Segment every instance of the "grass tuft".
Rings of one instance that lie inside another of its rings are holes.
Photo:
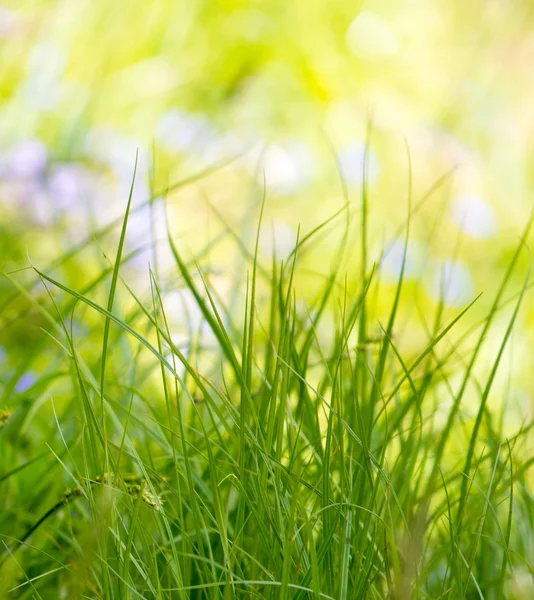
[[[300,236],[286,261],[262,257],[259,241],[266,204],[264,192],[258,206],[256,235],[251,249],[213,207],[221,229],[220,239],[233,247],[246,267],[229,290],[216,281],[209,266],[218,248],[213,239],[190,259],[168,226],[168,250],[175,266],[169,274],[152,265],[146,290],[136,291],[123,268],[133,255],[124,253],[133,182],[112,265],[107,263],[80,288],[70,283],[60,260],[47,267],[31,266],[47,295],[36,297],[34,281],[22,284],[15,273],[5,274],[14,291],[0,306],[6,312],[22,298],[46,334],[12,378],[0,408],[1,502],[0,596],[10,598],[301,599],[520,598],[531,573],[533,507],[528,450],[534,423],[526,421],[517,431],[504,430],[503,411],[493,408],[502,391],[499,373],[530,285],[529,273],[521,273],[531,219],[485,313],[478,297],[459,309],[446,308],[444,301],[424,304],[406,277],[406,257],[413,218],[432,190],[413,204],[411,178],[407,190],[407,220],[396,233],[403,238],[404,256],[396,284],[381,281],[380,259],[373,262],[369,224],[371,205],[364,180],[358,220],[348,202],[328,220]],[[308,256],[343,216],[344,220],[329,272],[308,282]],[[176,292],[193,307],[200,326],[187,316],[178,332]],[[20,375],[38,362],[40,374],[25,392],[15,390]],[[63,258],[66,263],[90,245],[89,239]],[[97,244],[109,242],[110,227],[96,234]],[[354,261],[354,238],[360,247]]]

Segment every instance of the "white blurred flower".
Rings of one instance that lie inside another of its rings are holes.
[[[153,270],[156,264],[160,275],[176,272],[176,263],[168,240],[167,217],[163,198],[157,198],[151,206],[147,205],[132,209],[127,226],[126,243],[130,252],[136,252],[128,263],[135,271],[137,280],[150,287],[149,272],[149,264]]]
[[[34,222],[39,225],[44,227],[48,227],[52,225],[61,213],[54,207],[50,197],[44,188],[36,188],[29,198],[27,203],[30,208],[31,216]]]
[[[451,208],[452,218],[457,226],[473,238],[482,239],[488,238],[494,235],[497,229],[497,221],[492,207],[484,200],[480,196],[466,194],[457,196],[453,201]]]
[[[101,164],[109,167],[113,176],[102,189],[99,197],[95,197],[94,203],[98,205],[98,210],[95,210],[95,218],[98,226],[102,226],[123,215],[129,195],[133,179],[136,155],[138,159],[132,196],[132,207],[148,199],[150,194],[147,182],[148,164],[148,153],[145,147],[135,139],[124,135],[109,126],[99,126],[92,129],[86,137],[86,149],[90,157]]]
[[[22,87],[22,94],[27,105],[32,108],[43,111],[51,110],[56,106],[60,97],[60,87],[57,80],[51,78],[46,75],[35,75],[27,78]]]
[[[192,337],[199,335],[204,343],[210,344],[215,339],[212,330],[205,319],[199,306],[195,298],[189,290],[181,289],[170,292],[164,296],[163,303],[167,320],[173,341],[181,351],[187,352]],[[224,320],[224,313],[219,305],[218,309],[220,314]]]
[[[39,43],[34,46],[28,60],[28,65],[30,72],[41,77],[46,76],[52,78],[57,78],[63,73],[67,60],[67,56],[64,50],[58,46],[47,41],[46,43]]]
[[[386,280],[393,281],[398,281],[401,273],[404,256],[404,242],[401,240],[395,240],[385,251],[380,262],[380,270]],[[403,278],[406,280],[416,279],[421,272],[423,257],[423,252],[419,244],[409,242],[407,246]]]
[[[116,174],[116,183],[114,193],[118,206],[122,207],[123,212],[132,187],[133,175],[133,167],[130,173],[125,172]],[[137,171],[134,183],[133,184],[132,195],[132,206],[135,206],[149,199],[151,193],[146,179],[146,175]]]
[[[266,184],[281,194],[291,194],[309,183],[312,177],[315,165],[311,151],[307,145],[299,141],[293,141],[282,144],[269,146],[261,158],[260,169],[258,175],[262,183],[264,171]]]
[[[296,244],[296,232],[285,222],[277,220],[272,223],[272,227],[266,227],[261,231],[260,238],[261,247],[264,253],[270,257],[274,254],[278,260],[285,260],[291,253],[294,249]]]
[[[379,172],[379,168],[378,161],[374,152],[370,149],[365,147],[365,143],[358,141],[349,144],[341,148],[338,153],[339,166],[344,180],[348,183],[357,185],[363,183],[364,175],[365,157],[367,151],[367,180],[370,184],[377,179]]]
[[[477,162],[477,156],[475,151],[459,138],[443,127],[433,126],[426,124],[416,124],[408,134],[409,143],[412,150],[416,150],[421,153],[439,157],[448,164],[461,165],[463,169],[475,166]]]
[[[251,148],[252,144],[238,134],[230,131],[219,135],[210,141],[203,153],[203,158],[207,164],[212,164],[221,161],[228,160],[243,154]]]
[[[396,53],[399,45],[394,33],[386,21],[376,14],[369,11],[363,11],[356,16],[349,26],[346,33],[346,42],[349,49],[357,56],[365,59],[376,60],[386,58]]]
[[[0,37],[4,37],[8,35],[11,31],[15,23],[15,13],[11,10],[6,7],[0,6]]]
[[[128,235],[131,240],[141,243],[149,239],[154,231],[155,237],[160,240],[167,238],[167,230],[165,208],[164,204],[162,200],[156,200],[151,207],[147,204],[132,211],[129,218],[127,227]]]
[[[22,95],[28,106],[42,110],[50,110],[56,105],[60,97],[60,79],[64,71],[67,60],[67,56],[63,48],[51,43],[47,42],[37,44],[29,56],[28,63],[28,73],[21,87]]]
[[[170,109],[163,114],[159,119],[156,126],[156,140],[166,149],[173,152],[186,151],[199,152],[205,149],[209,144],[211,140],[215,137],[215,133],[211,124],[207,117],[203,115],[190,114],[184,111],[177,109]]]
[[[472,299],[474,291],[474,284],[468,267],[464,264],[458,261],[447,260],[447,261],[438,262],[434,265],[432,282],[429,290],[432,297],[436,300],[442,300],[445,306],[454,307],[460,306]]]
[[[88,153],[94,160],[110,167],[119,176],[131,179],[133,175],[136,153],[138,154],[138,163],[137,176],[146,173],[148,166],[148,154],[144,145],[137,140],[128,136],[123,135],[111,127],[103,125],[93,128],[88,134],[86,140],[86,148]]]

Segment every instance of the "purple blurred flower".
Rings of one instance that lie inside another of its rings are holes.
[[[84,200],[88,189],[89,175],[85,169],[79,165],[64,163],[55,166],[48,178],[47,187],[53,205],[59,207],[69,207],[78,204]]]
[[[40,141],[36,139],[29,139],[20,142],[13,147],[7,154],[5,158],[2,171],[6,178],[21,179],[35,178],[40,176],[45,168],[47,163],[48,155],[45,145]]]
[[[19,379],[16,384],[15,388],[15,392],[20,393],[24,392],[28,389],[35,383],[36,377],[32,373],[26,372]]]
[[[154,261],[157,257],[158,267],[164,272],[171,269],[175,264],[167,239],[168,235],[165,208],[163,200],[159,199],[151,207],[144,206],[132,212],[128,222],[126,242],[130,249],[144,249],[133,257],[129,264],[140,274],[144,276],[148,273],[148,264],[152,263],[154,267]]]

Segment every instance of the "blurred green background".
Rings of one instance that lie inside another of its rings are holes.
[[[371,123],[368,156],[371,261],[380,261],[381,282],[394,284],[402,261],[402,244],[394,238],[408,214],[408,179],[412,177],[412,207],[437,183],[434,191],[412,220],[406,272],[417,294],[420,312],[434,311],[441,288],[448,310],[457,310],[482,291],[490,301],[530,213],[534,147],[533,11],[530,3],[510,0],[435,0],[355,2],[344,0],[187,1],[15,0],[0,7],[0,252],[2,269],[11,273],[34,263],[81,289],[106,265],[102,251],[113,253],[117,238],[102,238],[58,267],[49,264],[124,212],[137,151],[140,156],[133,203],[137,207],[175,182],[234,158],[227,166],[168,196],[172,228],[184,249],[199,252],[223,227],[222,220],[247,243],[252,242],[264,175],[267,187],[266,214],[261,250],[266,258],[274,247],[281,258],[293,247],[298,227],[307,232],[349,202],[358,220],[367,132]],[[25,390],[47,362],[37,351],[31,374],[27,372],[28,347],[43,339],[41,315],[23,296],[11,301],[12,283],[2,281],[1,339],[5,397],[14,389]],[[531,410],[528,358],[532,344],[532,310],[523,310],[502,381],[515,374],[513,423],[517,427]],[[128,231],[129,251],[145,248],[128,262],[130,281],[146,282],[153,241],[166,238],[161,202],[150,209],[141,207],[132,216]],[[343,224],[314,247],[303,264],[310,270],[327,273]],[[215,270],[238,272],[235,247],[226,239],[210,257]],[[15,278],[23,285],[31,285],[33,273],[19,270]],[[163,271],[168,257],[163,246],[157,256]],[[358,250],[357,226],[348,241]],[[42,286],[32,292],[46,302],[46,292]],[[358,279],[357,262],[348,277]]]

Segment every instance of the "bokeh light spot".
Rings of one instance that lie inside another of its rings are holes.
[[[459,228],[472,237],[480,239],[488,238],[494,235],[497,229],[497,221],[492,207],[484,200],[481,197],[473,195],[459,195],[453,201],[451,209],[453,221]]]
[[[396,53],[399,45],[394,33],[386,21],[373,12],[367,11],[363,11],[354,18],[349,27],[346,34],[346,41],[349,48],[356,56],[366,59],[376,60],[388,57]]]

